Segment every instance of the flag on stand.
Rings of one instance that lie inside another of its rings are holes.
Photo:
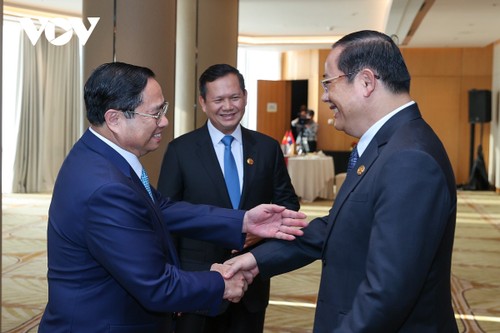
[[[281,147],[284,155],[287,156],[293,155],[295,150],[295,140],[294,138],[291,130],[287,130],[284,135],[282,140]]]

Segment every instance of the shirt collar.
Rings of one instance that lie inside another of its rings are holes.
[[[358,143],[356,147],[357,147],[358,155],[361,156],[373,138],[382,126],[391,118],[396,114],[402,110],[415,103],[414,101],[410,101],[394,110],[383,117],[379,120],[373,125],[363,134]]]
[[[208,130],[213,144],[214,146],[220,143],[220,142],[225,135],[225,134],[220,131],[212,124],[210,120],[208,120],[207,123]],[[242,135],[241,126],[239,123],[238,125],[231,135],[233,136],[235,141],[239,142],[241,145],[242,141]]]
[[[118,153],[127,161],[139,178],[140,178],[142,171],[143,168],[137,156],[126,150],[125,150],[114,143],[100,134],[95,131],[91,126],[89,130],[98,138],[108,145]]]

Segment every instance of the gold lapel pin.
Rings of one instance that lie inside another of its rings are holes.
[[[254,164],[254,160],[252,158],[248,158],[246,162],[248,163],[246,164],[253,165]]]
[[[364,173],[365,169],[365,167],[366,166],[362,165],[358,167],[357,171],[357,175],[359,176]]]

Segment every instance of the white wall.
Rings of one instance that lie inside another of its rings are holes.
[[[245,85],[248,93],[248,98],[245,116],[242,120],[242,125],[250,129],[256,130],[257,124],[257,80],[281,80],[281,52],[277,51],[263,50],[252,50],[247,48],[239,47],[238,50],[238,55],[237,68],[244,77],[245,81]]]
[[[488,169],[489,171],[489,180],[497,189],[497,193],[500,188],[500,135],[499,116],[500,84],[500,41],[494,46],[493,61],[493,71],[492,94],[492,118],[490,136],[490,147],[489,156],[490,156]]]
[[[19,22],[3,18],[3,44],[9,46],[3,48],[2,80],[9,83],[2,86],[2,137],[2,193],[12,193],[12,188],[14,163],[17,144],[17,138],[19,123],[19,109],[17,100],[20,94],[17,94],[19,77],[19,56],[20,38],[21,32]]]

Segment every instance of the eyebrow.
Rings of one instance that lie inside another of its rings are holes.
[[[165,99],[163,102],[156,107],[156,109],[161,111],[166,102]]]
[[[239,97],[243,97],[245,95],[242,93],[231,93],[233,94],[224,95],[220,95],[212,97],[211,100],[215,100],[229,98]]]

